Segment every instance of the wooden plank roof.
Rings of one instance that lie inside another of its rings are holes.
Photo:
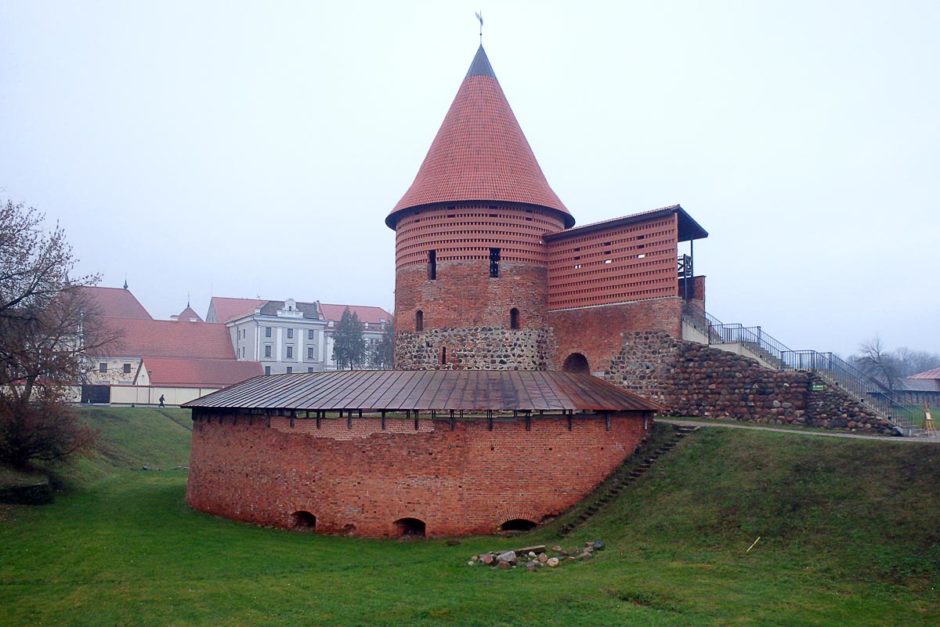
[[[260,376],[189,402],[183,406],[193,408],[335,411],[341,410],[390,411],[416,410],[421,411],[656,411],[662,409],[656,404],[592,375],[550,371],[396,371],[344,371]]]

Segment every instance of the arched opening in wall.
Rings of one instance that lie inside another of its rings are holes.
[[[447,361],[447,351],[446,347],[442,347],[440,357],[440,364],[442,365],[446,365]]]
[[[350,523],[343,526],[342,530],[343,534],[349,536],[355,535],[357,528],[355,524]]]
[[[510,329],[519,329],[520,327],[519,314],[519,310],[516,308],[512,308],[510,311]]]
[[[507,532],[522,532],[529,531],[535,528],[538,524],[533,521],[519,518],[520,519],[512,519],[506,521],[500,525],[500,531]]]
[[[587,359],[582,353],[571,353],[565,360],[563,364],[563,371],[572,373],[589,374],[590,372],[589,364]]]
[[[316,524],[316,516],[308,511],[295,511],[291,516],[291,529],[299,531],[306,531],[311,532],[315,530]]]
[[[401,518],[394,522],[397,535],[401,537],[425,537],[426,533],[426,526],[425,522],[415,518]]]
[[[423,331],[424,325],[424,315],[422,310],[417,310],[415,316],[415,328],[417,332]]]

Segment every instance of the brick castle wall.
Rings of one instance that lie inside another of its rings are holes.
[[[346,419],[322,420],[319,432],[311,419],[296,419],[292,429],[288,418],[274,417],[269,428],[264,417],[228,416],[200,416],[195,419],[187,496],[189,506],[204,512],[265,526],[290,527],[293,512],[306,511],[316,516],[316,531],[380,537],[397,536],[396,520],[413,517],[425,522],[427,536],[491,533],[507,520],[524,519],[538,523],[563,511],[586,495],[633,452],[646,433],[643,416],[612,416],[609,431],[602,417],[574,417],[570,431],[566,417],[533,417],[528,431],[523,420],[496,421],[491,432],[485,422],[457,422],[452,430],[449,421],[422,421],[417,432],[411,420],[387,420],[383,431],[378,418],[354,419],[349,430]]]
[[[437,279],[429,281],[426,265],[409,265],[396,271],[396,329],[400,331],[416,331],[416,311],[423,311],[424,329],[467,327],[493,327],[510,328],[510,311],[514,308],[518,309],[521,328],[539,328],[545,325],[546,269],[543,265],[520,262],[500,261],[499,278],[489,277],[489,261],[475,259],[462,261],[437,261]]]
[[[612,362],[621,352],[625,335],[644,330],[660,331],[677,338],[681,336],[681,325],[683,301],[677,297],[577,309],[549,311],[548,324],[553,329],[557,345],[557,351],[552,362],[554,369],[560,369],[566,357],[573,353],[581,353],[587,358],[591,371],[595,372],[607,370]]]
[[[499,328],[471,328],[432,329],[421,333],[399,332],[396,336],[396,368],[402,370],[454,369],[467,370],[548,370],[550,356],[555,352],[554,337],[550,329],[524,329],[514,330]]]
[[[605,374],[605,378],[667,407],[670,415],[723,418],[774,424],[795,424],[841,429],[858,429],[875,432],[891,432],[891,425],[839,388],[829,384],[813,373],[798,371],[776,371],[762,367],[752,359],[691,342],[681,341],[664,332],[641,332],[624,336],[621,351]]]

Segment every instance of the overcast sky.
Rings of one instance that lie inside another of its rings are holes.
[[[100,272],[107,287],[125,281],[154,317],[165,318],[186,306],[187,293],[203,315],[211,295],[393,306],[393,233],[382,220],[410,185],[479,44],[474,10],[485,14],[484,43],[493,67],[549,181],[580,225],[679,202],[711,235],[696,244],[696,271],[707,275],[707,309],[723,321],[759,325],[791,347],[850,353],[877,332],[886,344],[940,352],[940,2],[798,2],[334,2],[0,2],[0,196],[35,206],[66,228],[84,272]]]

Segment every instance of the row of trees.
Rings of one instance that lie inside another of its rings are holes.
[[[367,346],[363,332],[363,324],[355,313],[346,308],[337,326],[333,336],[334,345],[333,356],[339,370],[356,369],[369,365],[374,368],[389,369],[393,367],[394,347],[394,339],[393,320],[389,320],[385,327],[381,338],[371,346]]]
[[[33,460],[51,461],[63,458],[91,445],[94,433],[80,422],[69,404],[72,387],[84,377],[84,351],[102,346],[117,338],[105,337],[95,309],[83,287],[96,284],[97,275],[74,276],[73,270],[77,261],[62,229],[58,224],[49,231],[44,228],[44,214],[8,200],[0,208],[0,462],[23,468]]]
[[[893,350],[888,350],[881,338],[876,335],[874,338],[861,344],[857,353],[849,357],[848,361],[863,372],[878,381],[890,391],[897,389],[902,379],[918,373],[940,367],[940,354],[913,350],[903,347]]]

